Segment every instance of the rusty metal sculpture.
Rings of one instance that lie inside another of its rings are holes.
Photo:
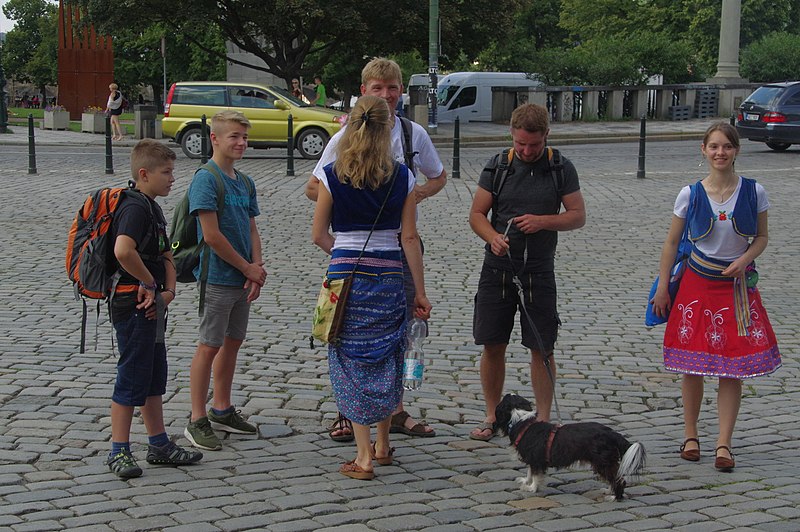
[[[80,26],[81,10],[78,5],[71,4],[66,0],[59,0],[58,44],[58,103],[66,108],[70,113],[70,119],[79,121],[83,109],[89,106],[105,107],[109,91],[108,87],[113,81],[113,49],[111,36],[97,36],[93,25]]]

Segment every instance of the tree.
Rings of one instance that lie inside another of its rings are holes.
[[[157,101],[163,102],[163,66],[161,52],[161,37],[165,37],[168,80],[176,81],[189,79],[196,80],[225,80],[225,63],[219,56],[207,53],[198,47],[191,45],[183,35],[173,33],[162,24],[155,24],[142,29],[129,26],[118,29],[113,36],[114,41],[114,79],[131,99],[135,94],[135,88],[143,85],[151,87]],[[197,37],[204,42],[204,46],[221,52],[225,49],[221,34],[212,27]]]
[[[750,45],[743,52],[741,58],[741,72],[743,76],[757,82],[770,82],[800,79],[800,35],[783,32],[775,32]]]
[[[16,25],[6,36],[2,58],[5,74],[20,81],[34,84],[42,95],[46,95],[45,86],[57,84],[57,7],[44,0],[9,0],[3,7],[3,11],[8,18],[15,21]]]

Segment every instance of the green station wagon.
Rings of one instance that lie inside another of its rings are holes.
[[[288,134],[288,116],[292,115],[294,144],[303,158],[318,159],[331,136],[339,131],[346,117],[344,113],[327,108],[309,105],[294,97],[284,88],[244,82],[179,82],[172,85],[167,96],[162,126],[163,134],[180,144],[183,151],[190,158],[201,158],[201,116],[206,115],[209,127],[211,117],[219,111],[231,109],[241,111],[251,123],[248,145],[255,148],[286,147]]]

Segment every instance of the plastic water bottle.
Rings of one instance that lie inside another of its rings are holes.
[[[415,318],[408,323],[407,335],[408,345],[405,353],[403,377],[403,387],[407,390],[415,390],[420,388],[422,383],[425,362],[423,348],[423,339],[427,337],[428,332],[427,323],[423,320],[419,318]]]

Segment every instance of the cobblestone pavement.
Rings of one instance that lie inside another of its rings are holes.
[[[738,467],[730,474],[713,469],[716,383],[709,379],[701,421],[702,458],[698,464],[681,461],[677,452],[682,436],[679,380],[661,368],[660,328],[648,329],[642,325],[644,303],[679,186],[697,178],[700,157],[697,141],[656,143],[649,148],[647,179],[636,179],[636,144],[566,146],[564,152],[578,167],[589,214],[586,228],[561,235],[557,262],[562,328],[557,348],[559,405],[565,420],[596,420],[614,427],[648,449],[647,470],[621,503],[603,501],[603,484],[582,468],[549,472],[546,486],[536,495],[520,491],[514,480],[524,469],[500,437],[488,443],[469,441],[467,432],[484,417],[478,369],[480,349],[471,342],[472,303],[483,250],[466,221],[479,170],[493,149],[463,149],[461,180],[451,179],[441,194],[422,203],[420,229],[426,243],[426,279],[434,309],[426,351],[429,361],[423,389],[406,395],[409,412],[430,422],[438,433],[431,439],[393,438],[397,456],[393,466],[377,467],[374,482],[350,480],[336,472],[340,463],[354,456],[353,445],[332,443],[324,429],[335,413],[323,349],[308,346],[310,314],[327,258],[309,242],[312,206],[301,193],[312,163],[298,160],[296,177],[285,176],[285,162],[253,156],[239,165],[257,184],[263,214],[258,221],[266,252],[268,285],[252,308],[249,336],[241,352],[234,387],[234,401],[260,428],[259,437],[227,436],[222,451],[208,453],[199,465],[176,468],[149,466],[144,462],[146,436],[140,418],[133,420],[133,451],[145,469],[143,477],[122,482],[102,464],[109,447],[109,403],[115,370],[109,327],[101,313],[96,351],[92,317],[86,354],[78,354],[80,310],[63,272],[67,225],[87,193],[101,185],[125,183],[126,149],[115,152],[117,175],[105,176],[101,150],[49,147],[39,151],[39,174],[29,177],[25,150],[0,146],[2,197],[0,212],[0,528],[12,530],[380,530],[703,530],[800,530],[800,481],[798,391],[798,238],[794,199],[800,192],[800,160],[797,149],[775,154],[758,144],[746,143],[736,167],[745,175],[757,176],[770,193],[771,242],[759,263],[762,294],[782,348],[784,365],[776,374],[748,381],[733,444]],[[181,443],[189,409],[189,366],[196,340],[196,289],[182,284],[170,314],[168,337],[170,372],[164,408],[169,433]],[[516,333],[507,360],[506,390],[531,397],[528,358]],[[198,163],[179,154],[174,192],[162,202],[169,218]],[[449,169],[451,152],[441,152]]]

